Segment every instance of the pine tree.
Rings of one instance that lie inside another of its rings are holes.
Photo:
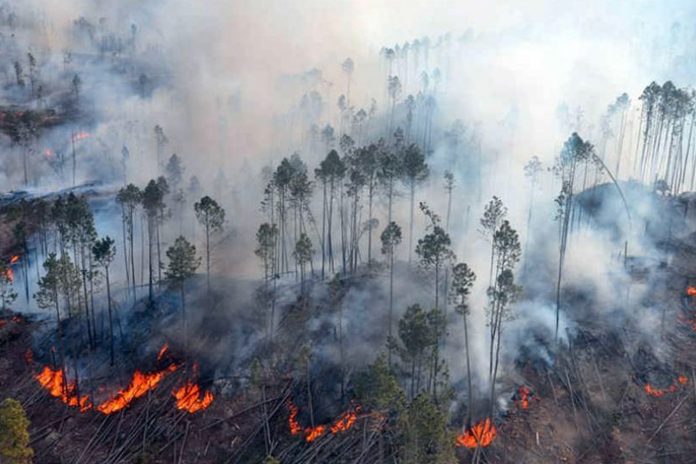
[[[208,291],[210,291],[210,242],[211,234],[218,233],[223,230],[225,219],[225,210],[219,206],[217,202],[208,196],[204,196],[199,201],[194,204],[195,213],[199,223],[203,226],[205,233],[206,259],[206,279]]]
[[[30,423],[26,416],[25,411],[20,402],[11,398],[6,398],[0,405],[0,462],[11,464],[30,464],[34,453],[30,446],[30,442],[29,427]]]
[[[393,323],[393,304],[394,270],[394,262],[395,248],[401,243],[402,237],[401,228],[394,222],[390,222],[381,235],[382,249],[382,253],[388,256],[390,269],[390,284],[389,299],[388,322],[388,347],[389,345],[388,358],[389,363],[391,366],[391,355],[392,351],[391,346]]]
[[[114,244],[114,240],[107,236],[102,239],[96,241],[92,248],[92,252],[96,263],[104,268],[107,291],[107,302],[110,338],[110,360],[112,367],[114,364],[114,340],[113,319],[110,280],[109,267],[115,257],[116,251]]]
[[[200,265],[201,259],[196,256],[196,251],[195,246],[189,243],[182,235],[175,240],[173,245],[169,247],[166,252],[169,262],[165,275],[171,285],[179,288],[182,307],[182,312],[184,323],[184,329],[185,339],[187,339],[187,324],[185,300],[185,282],[193,276]]]

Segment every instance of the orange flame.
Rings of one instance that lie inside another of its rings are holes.
[[[310,427],[305,430],[305,440],[308,442],[312,442],[324,434],[326,428],[323,424],[315,427]]]
[[[490,418],[486,418],[461,434],[456,439],[456,446],[469,448],[486,447],[490,445],[497,435],[497,431]]]
[[[5,277],[11,282],[15,281],[14,280],[14,273],[10,266],[8,267],[5,272]],[[13,255],[9,261],[9,265],[11,266],[15,264],[19,261],[20,257],[19,255]]]
[[[342,414],[330,428],[331,433],[334,434],[341,432],[344,432],[350,429],[355,423],[357,421],[358,415],[357,415],[360,410],[360,406],[356,406],[353,411],[347,411]]]
[[[683,375],[679,375],[676,380],[668,388],[662,389],[656,388],[646,383],[644,386],[644,391],[649,395],[658,398],[662,397],[668,393],[675,393],[678,389],[680,385],[685,385],[688,381],[688,377]]]
[[[687,296],[691,297],[696,296],[696,287],[692,286],[688,286],[686,290],[686,292]]]
[[[35,376],[38,382],[54,397],[59,398],[67,405],[73,407],[79,407],[82,412],[89,410],[92,406],[87,396],[78,396],[76,382],[65,382],[62,370],[53,370],[46,365],[41,372]]]
[[[200,386],[189,381],[188,381],[185,385],[173,391],[173,395],[176,399],[176,408],[180,410],[184,410],[192,414],[200,410],[206,409],[214,400],[213,394],[209,391],[207,391],[201,396]]]
[[[157,357],[157,361],[161,361],[164,356],[168,350],[168,348],[169,348],[167,343],[165,343],[161,348],[158,353]]]
[[[297,418],[299,411],[298,407],[289,400],[288,405],[289,412],[288,423],[291,435],[293,436],[303,434],[306,442],[312,442],[323,435],[328,431],[333,434],[336,434],[348,431],[357,421],[359,413],[361,409],[359,405],[355,406],[353,410],[345,411],[330,425],[318,425],[314,427],[302,427]]]
[[[148,392],[155,389],[166,376],[177,369],[177,365],[170,365],[167,369],[152,373],[142,373],[136,369],[130,384],[125,390],[119,390],[116,396],[99,405],[96,409],[107,415],[121,410],[128,406],[132,401],[143,396]]]
[[[289,401],[288,405],[289,413],[289,417],[288,421],[291,435],[297,435],[302,433],[302,428],[297,419],[297,416],[299,411],[296,405]]]
[[[523,385],[518,388],[517,400],[516,398],[515,402],[519,409],[525,410],[529,408],[529,399],[531,392],[530,388]]]

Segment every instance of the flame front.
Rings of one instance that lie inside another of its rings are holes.
[[[358,415],[357,415],[360,410],[360,406],[356,406],[355,410],[344,412],[336,421],[330,428],[331,433],[335,434],[340,432],[344,432],[350,429],[355,423],[357,421]]]
[[[289,413],[289,417],[288,421],[291,435],[297,435],[302,433],[302,428],[297,419],[298,411],[299,413],[298,407],[291,402],[289,402],[288,405]]]
[[[323,425],[320,425],[315,427],[310,427],[305,430],[305,440],[308,442],[312,442],[318,438],[323,435],[327,428]]]
[[[143,396],[148,392],[155,389],[166,376],[177,369],[177,365],[170,365],[167,369],[153,373],[143,373],[137,370],[134,373],[130,385],[124,390],[120,390],[115,397],[99,405],[96,409],[107,415],[121,410],[128,406],[134,400]]]
[[[696,287],[692,286],[688,286],[686,290],[686,292],[687,296],[691,297],[696,296]]]
[[[289,401],[287,406],[289,411],[288,423],[291,435],[297,435],[304,434],[304,438],[306,442],[312,442],[323,435],[328,431],[333,434],[336,434],[348,431],[357,421],[361,407],[358,405],[351,410],[343,412],[330,426],[324,425],[303,428],[297,418],[299,411],[298,407],[293,402]]]
[[[79,407],[82,412],[87,411],[93,407],[87,396],[79,396],[77,393],[77,386],[76,382],[65,382],[63,371],[59,369],[55,371],[46,365],[41,372],[35,376],[37,380],[49,393],[53,397],[59,398],[67,405],[73,407]]]
[[[518,394],[517,398],[515,402],[519,408],[524,410],[528,409],[529,405],[529,399],[531,392],[530,388],[523,385],[518,388]]]
[[[213,394],[209,391],[206,391],[201,397],[201,391],[199,386],[189,381],[185,385],[173,391],[172,393],[176,400],[176,408],[180,410],[184,410],[192,414],[198,411],[205,409],[213,402],[214,398]]]
[[[688,381],[688,377],[680,374],[677,378],[668,388],[662,389],[654,387],[647,383],[644,386],[644,391],[649,395],[658,398],[662,397],[668,393],[675,393],[678,389],[680,385],[685,385]]]
[[[11,282],[15,281],[14,280],[14,273],[11,267],[8,267],[6,270],[5,275],[7,279]],[[19,262],[20,256],[18,255],[13,255],[10,260],[9,262],[9,266],[11,266]]]
[[[489,446],[493,441],[497,435],[497,431],[490,418],[486,418],[461,434],[456,439],[456,446],[470,448],[485,447]]]

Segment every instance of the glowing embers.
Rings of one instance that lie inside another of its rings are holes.
[[[114,397],[98,406],[96,409],[105,414],[110,414],[117,412],[131,404],[132,401],[145,395],[150,391],[155,389],[164,378],[167,375],[177,369],[177,365],[170,365],[167,369],[152,373],[143,373],[137,370],[134,373],[131,382],[127,388],[119,391]]]
[[[291,435],[303,435],[306,442],[312,442],[327,433],[327,431],[334,435],[348,431],[357,421],[361,407],[357,404],[353,409],[344,412],[330,425],[320,425],[313,427],[302,427],[298,420],[299,408],[290,400],[287,405],[289,412],[288,423]]]
[[[647,394],[653,397],[659,398],[669,393],[674,393],[678,391],[679,387],[688,384],[688,379],[685,375],[680,375],[668,388],[662,389],[654,387],[648,383],[645,384],[643,388],[646,393]]]
[[[455,445],[459,447],[473,448],[482,447],[489,447],[497,435],[497,430],[490,417],[486,419],[476,424],[459,435],[457,436]]]
[[[167,343],[165,343],[160,349],[157,356],[157,360],[158,362],[162,360],[167,353],[169,347]]]
[[[59,369],[55,371],[46,365],[41,372],[35,376],[35,377],[42,387],[48,391],[51,396],[61,399],[62,402],[71,407],[79,407],[82,412],[91,409],[92,405],[86,395],[79,395],[76,382],[66,382],[63,371]]]
[[[202,394],[200,387],[196,384],[188,380],[185,385],[179,388],[174,390],[172,394],[176,400],[176,408],[180,410],[184,410],[192,414],[205,409],[213,402],[214,398],[213,394],[209,390]]]
[[[75,142],[80,141],[86,139],[90,137],[90,133],[82,131],[81,132],[73,133],[72,137],[72,141]]]

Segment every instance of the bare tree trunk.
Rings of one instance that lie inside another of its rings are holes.
[[[410,267],[412,260],[412,251],[413,235],[414,213],[415,189],[415,180],[412,179],[410,183],[410,211],[409,234],[409,240],[408,261]]]
[[[107,303],[109,324],[110,336],[110,365],[114,367],[114,332],[113,327],[112,308],[110,286],[109,269],[108,264],[105,268],[105,274],[107,290]]]

